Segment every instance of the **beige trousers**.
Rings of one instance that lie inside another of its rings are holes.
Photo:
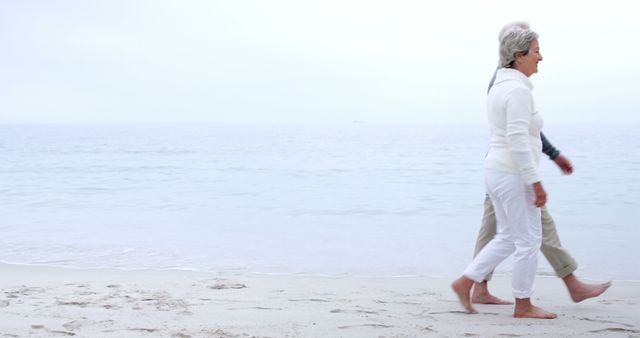
[[[557,232],[555,224],[546,207],[541,207],[542,239],[541,250],[547,260],[555,271],[559,278],[563,278],[572,273],[577,269],[577,263],[567,250],[562,247]],[[495,236],[497,227],[495,214],[491,200],[487,193],[484,203],[484,212],[481,227],[478,236],[475,249],[474,258],[484,247]],[[490,280],[492,276],[492,272],[485,277],[485,280]]]

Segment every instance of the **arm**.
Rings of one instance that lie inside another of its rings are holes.
[[[555,148],[548,140],[544,135],[542,132],[540,133],[542,144],[542,152],[548,156],[551,160],[554,160],[560,153],[560,151]]]
[[[499,67],[494,71],[494,72],[492,77],[489,83],[487,90],[487,94],[488,94],[490,90],[493,86],[494,85],[497,74]]]
[[[522,88],[517,88],[509,91],[505,106],[506,114],[506,141],[509,152],[512,159],[515,163],[518,171],[526,184],[529,185],[542,181],[538,175],[536,166],[529,139],[530,138],[529,131],[530,123],[533,112],[533,99],[529,90]]]
[[[526,184],[532,185],[535,196],[535,207],[542,207],[546,202],[547,196],[537,172],[529,143],[529,127],[532,113],[533,99],[530,92],[524,89],[516,89],[511,93],[506,105],[506,138],[507,144],[511,157],[515,162],[519,172]]]
[[[553,160],[563,173],[569,175],[573,172],[573,167],[569,159],[559,153],[561,152],[555,148],[547,139],[542,132],[540,133],[542,144],[542,151],[552,160]]]

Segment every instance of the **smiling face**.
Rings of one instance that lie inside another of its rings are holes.
[[[529,52],[525,55],[521,53],[516,53],[515,58],[515,64],[514,68],[520,71],[529,78],[533,74],[538,72],[538,62],[543,60],[540,50],[539,44],[537,39],[532,40],[529,48]]]

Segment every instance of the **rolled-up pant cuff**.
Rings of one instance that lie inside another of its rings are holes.
[[[484,281],[485,280],[481,277],[476,276],[472,274],[466,273],[468,272],[463,272],[463,276],[475,282],[476,283],[480,283]]]
[[[556,270],[556,273],[559,278],[564,278],[569,275],[576,271],[578,266],[577,265],[576,263],[572,263],[558,270]]]

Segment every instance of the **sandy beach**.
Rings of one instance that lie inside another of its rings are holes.
[[[578,304],[572,303],[559,279],[548,277],[537,277],[535,303],[559,314],[559,318],[554,320],[515,319],[511,317],[512,306],[477,306],[478,314],[465,314],[449,288],[450,278],[404,277],[369,278],[348,276],[338,277],[324,277],[265,275],[221,275],[182,271],[147,271],[83,270],[5,265],[0,266],[0,337],[258,337],[551,337],[640,337],[639,282],[615,281],[611,289],[598,299],[591,299]],[[496,276],[492,288],[496,294],[505,298],[510,296],[510,277]]]

